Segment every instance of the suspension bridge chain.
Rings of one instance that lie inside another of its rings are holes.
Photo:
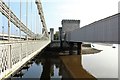
[[[10,17],[10,21],[17,27],[22,31],[32,38],[36,38],[36,36],[36,34],[31,31],[27,26],[28,25],[24,25],[21,21],[22,20],[19,20],[16,16],[5,3],[1,0],[0,1],[0,12],[9,19]],[[40,17],[44,30],[45,36],[48,37],[48,33],[45,21],[42,8],[41,2],[36,0],[36,2],[38,9]],[[37,37],[41,37],[39,36],[37,36]],[[44,35],[44,34],[43,33],[43,35]]]
[[[38,10],[38,14],[39,13],[42,24],[43,28],[45,32],[45,36],[49,38],[47,27],[45,20],[44,15],[42,8],[42,5],[40,0],[36,0],[35,2],[36,2]]]
[[[2,0],[0,0],[0,12],[4,15],[9,19],[9,10],[10,12],[10,20],[15,26],[19,28],[20,26],[21,31],[22,31],[28,35],[33,38],[35,37],[35,35],[31,30],[27,28],[28,27],[24,25],[16,16],[9,8]]]

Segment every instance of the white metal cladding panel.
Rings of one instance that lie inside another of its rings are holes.
[[[112,43],[110,42],[115,43],[119,42],[118,41],[118,15],[114,15],[114,16],[101,20],[93,23],[89,25],[83,27],[79,29],[72,31],[71,32],[70,36],[68,33],[67,37],[68,42],[69,41],[80,42],[80,41],[85,42],[105,42]],[[71,38],[68,38],[68,34],[70,37]]]
[[[119,16],[118,19],[118,41],[120,44],[120,15],[117,16]],[[120,13],[119,12],[119,14],[120,14]]]
[[[113,31],[111,31],[110,35],[112,35],[112,40],[118,40],[118,35],[119,31],[118,33],[119,28],[117,27],[120,27],[120,25],[118,25],[118,16],[116,16],[112,18],[112,16],[110,22],[111,27],[109,28],[112,28]],[[114,36],[115,35],[117,36]]]

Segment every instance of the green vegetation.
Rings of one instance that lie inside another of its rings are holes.
[[[56,32],[54,35],[54,40],[58,40],[59,38],[59,32]]]

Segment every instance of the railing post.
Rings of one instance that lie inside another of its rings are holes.
[[[28,0],[26,0],[26,26],[28,29]],[[26,35],[26,40],[28,40],[28,35]],[[28,33],[28,30],[27,31]]]
[[[72,55],[73,54],[73,50],[74,44],[73,42],[69,42],[69,54]]]
[[[12,59],[11,53],[11,49],[12,51],[11,46],[12,45],[9,45],[8,56],[8,69],[11,69],[12,68],[12,64],[11,57]]]
[[[20,58],[19,61],[22,61],[22,43],[20,43],[20,47],[21,51],[20,49],[20,55],[19,53]]]

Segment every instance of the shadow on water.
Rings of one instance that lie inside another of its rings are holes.
[[[27,64],[23,66],[21,70],[20,70],[13,76],[8,80],[55,80],[53,79],[62,80],[67,80],[65,79],[69,80],[71,79],[73,80],[81,78],[80,80],[96,80],[94,79],[93,78],[93,76],[87,72],[87,71],[83,69],[80,58],[81,56],[64,55],[60,55],[61,51],[59,48],[53,48],[47,47],[46,49],[39,54],[33,59],[27,63]],[[91,78],[91,75],[93,79],[90,79],[89,78],[87,75],[90,75],[90,77]],[[63,52],[65,52],[64,50]],[[68,54],[67,52],[66,54]]]
[[[61,80],[62,78],[62,69],[61,71],[62,67],[61,69],[62,64],[60,59],[59,56],[60,49],[56,48],[58,49],[47,48],[45,49],[41,52],[41,53],[36,56],[30,61],[24,65],[21,69],[14,74],[11,78],[7,79],[8,80],[49,80],[53,79],[52,80],[56,79]],[[38,69],[41,68],[43,69]]]
[[[59,54],[58,56],[59,52],[60,51],[55,51],[51,49],[50,51],[50,49],[46,49],[41,55],[38,55],[38,58],[36,58],[35,62],[37,65],[42,64],[43,70],[40,77],[40,80],[49,80],[53,78],[61,78],[62,77],[61,70],[61,66],[62,64],[59,58]]]

